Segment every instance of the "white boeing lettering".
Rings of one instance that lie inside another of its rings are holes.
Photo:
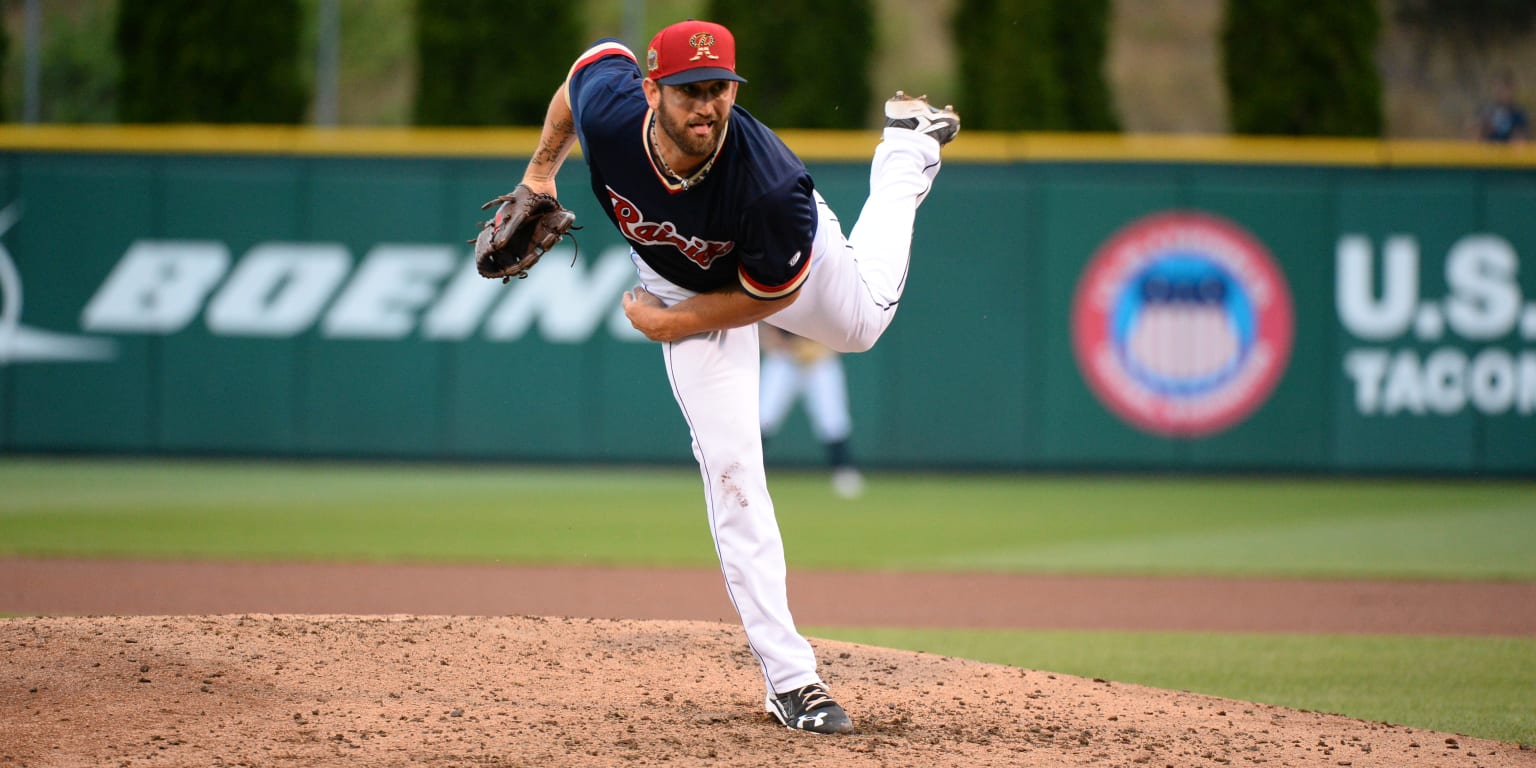
[[[228,268],[230,257],[227,246],[215,241],[135,241],[82,312],[81,327],[90,331],[170,334],[182,330],[198,313],[205,298]]]
[[[1488,340],[1501,337],[1515,330],[1521,314],[1521,292],[1516,277],[1520,261],[1514,249],[1503,237],[1491,235],[1469,235],[1458,240],[1448,253],[1445,267],[1446,279],[1451,292],[1445,303],[1446,319],[1453,331],[1464,338],[1474,340]]]
[[[513,282],[516,286],[488,318],[485,333],[490,339],[509,340],[524,336],[537,318],[541,338],[552,343],[576,343],[590,338],[607,313],[613,311],[618,297],[634,280],[634,267],[625,247],[607,249],[589,271],[580,265],[572,268],[550,267],[548,255],[540,269],[531,271],[527,280]]]
[[[398,339],[408,335],[415,329],[417,312],[430,303],[436,295],[438,282],[456,265],[454,249],[449,246],[383,244],[373,248],[352,280],[322,321],[322,333],[327,337],[349,338]]]
[[[444,341],[461,341],[470,337],[480,326],[487,312],[498,300],[507,296],[511,285],[481,277],[476,270],[474,257],[470,256],[456,271],[443,294],[423,319],[422,332],[425,338]],[[552,253],[546,258],[556,258]]]
[[[209,304],[205,318],[208,328],[217,335],[272,337],[290,337],[310,328],[351,268],[351,257],[341,244],[309,244],[267,243],[257,245],[237,264],[224,286]]]
[[[436,340],[465,340],[475,333],[495,306],[495,314],[487,325],[487,337],[503,341],[519,338],[537,323],[542,339],[555,343],[581,343],[593,336],[605,310],[612,309],[607,327],[611,335],[622,340],[644,340],[625,318],[617,296],[631,284],[634,270],[628,247],[609,247],[590,268],[580,263],[567,267],[571,260],[560,246],[545,257],[544,265],[527,279],[506,284],[481,278],[474,269],[472,258],[459,270],[438,301],[423,319],[422,336]],[[554,276],[543,275],[546,270],[567,273]]]
[[[311,330],[317,323],[324,338],[399,339],[416,332],[434,341],[460,341],[480,332],[497,341],[517,340],[537,322],[542,339],[556,344],[585,343],[602,326],[617,340],[644,341],[625,319],[618,297],[635,277],[628,247],[612,246],[593,264],[560,265],[573,260],[574,252],[547,254],[545,265],[511,287],[479,277],[472,258],[455,246],[428,244],[381,244],[372,248],[356,267],[345,246],[335,243],[259,243],[230,268],[231,256],[225,244],[211,241],[135,241],[82,312],[82,326],[100,332],[173,334],[184,330],[207,302],[204,322],[214,335],[286,338]]]
[[[1383,253],[1382,291],[1379,301],[1373,289],[1373,255],[1370,240],[1362,235],[1347,235],[1340,238],[1336,247],[1336,309],[1340,320],[1348,331],[1359,339],[1384,340],[1404,334],[1413,320],[1418,296],[1419,251],[1417,241],[1409,236],[1388,237]]]

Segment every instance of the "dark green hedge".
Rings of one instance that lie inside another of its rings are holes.
[[[1292,0],[1228,0],[1222,30],[1223,69],[1228,96],[1232,131],[1238,134],[1380,136],[1383,128],[1381,84],[1374,57],[1381,25],[1376,0],[1331,0],[1319,3],[1299,3]]]
[[[302,123],[311,97],[300,55],[300,0],[120,0],[115,41],[122,66],[118,98],[120,120],[135,123],[193,122],[220,123]]]
[[[958,61],[961,95],[956,104],[968,127],[989,130],[1034,130],[1111,131],[1119,129],[1103,70],[1109,41],[1110,0],[959,0],[952,21],[952,37]]]
[[[739,92],[737,103],[774,128],[857,129],[867,127],[871,106],[871,84],[869,72],[874,54],[877,24],[872,0],[709,0],[706,18],[729,27],[737,40],[737,72],[749,81]]]
[[[419,60],[414,119],[417,125],[541,125],[551,98],[586,43],[579,17],[582,4],[562,0],[416,0],[416,37]]]

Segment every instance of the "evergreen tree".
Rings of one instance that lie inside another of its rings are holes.
[[[1073,2],[1054,4],[1053,9],[1055,68],[1063,84],[1063,109],[1067,128],[1076,131],[1117,131],[1119,127],[1104,69],[1108,53],[1111,12],[1111,0],[1077,0]]]
[[[301,21],[299,0],[120,0],[115,39],[122,67],[118,94],[120,118],[126,122],[301,123],[310,98],[299,55]]]
[[[563,0],[416,0],[418,71],[414,119],[417,125],[542,125],[551,97],[584,44],[578,4]],[[514,42],[508,39],[509,30],[528,31]]]
[[[1383,126],[1381,84],[1374,57],[1381,24],[1375,0],[1334,0],[1324,3],[1298,3],[1287,0],[1228,0],[1222,31],[1223,65],[1233,132],[1245,134],[1379,136]]]
[[[1109,0],[960,0],[951,23],[960,76],[962,113],[968,127],[989,130],[1115,130],[1117,126],[1103,69],[1108,44]]]
[[[737,41],[737,72],[750,82],[739,91],[738,103],[759,119],[777,128],[858,129],[867,125],[871,88],[869,72],[875,48],[876,21],[872,0],[783,0],[770,4],[757,0],[709,0],[707,18],[730,28]]]

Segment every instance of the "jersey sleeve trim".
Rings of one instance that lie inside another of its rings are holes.
[[[797,255],[802,261],[796,274],[787,282],[778,286],[765,285],[752,279],[742,266],[738,266],[738,274],[740,282],[746,292],[755,298],[763,300],[773,300],[782,298],[795,292],[803,283],[808,276],[811,259],[809,254],[803,252]]]
[[[602,40],[592,46],[580,55],[572,66],[568,73],[567,79],[584,67],[606,56],[617,55],[625,57],[638,63],[634,55],[629,48],[618,40]]]

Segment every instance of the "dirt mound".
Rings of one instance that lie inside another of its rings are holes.
[[[833,692],[847,705],[859,729],[852,736],[826,737],[788,732],[762,713],[760,679],[738,626],[698,622],[480,617],[246,615],[174,617],[22,618],[0,621],[0,766],[187,766],[356,764],[374,766],[521,765],[1078,766],[1176,766],[1248,764],[1342,766],[1532,766],[1536,755],[1510,744],[1197,695],[831,641],[813,641]]]

